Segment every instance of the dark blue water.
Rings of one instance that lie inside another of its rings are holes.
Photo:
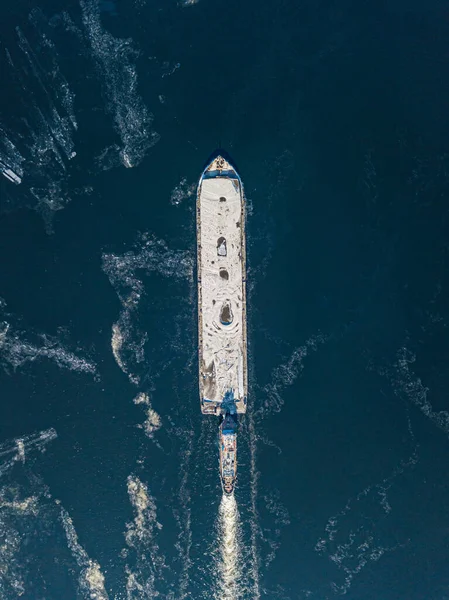
[[[223,2],[200,0],[196,3],[90,0],[34,3],[6,1],[0,26],[0,212],[0,598],[40,600],[111,598],[326,600],[342,595],[352,600],[442,600],[447,597],[449,413],[448,387],[449,131],[448,104],[449,11],[443,2]],[[231,155],[242,177],[248,202],[248,239],[250,408],[241,425],[236,512],[223,512],[217,466],[217,422],[201,416],[198,400],[195,265],[195,195],[197,182],[208,156],[220,146]],[[224,559],[226,539],[233,551]]]

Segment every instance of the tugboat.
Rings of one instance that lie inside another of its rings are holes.
[[[228,411],[223,417],[219,431],[220,453],[220,474],[223,491],[225,495],[229,496],[233,494],[235,486],[237,469],[237,414],[232,414]]]

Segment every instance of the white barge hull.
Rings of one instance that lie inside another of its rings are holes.
[[[246,315],[245,203],[241,180],[232,165],[219,155],[206,168],[200,180],[197,198],[197,238],[198,294],[199,358],[199,383],[202,413],[207,414],[221,414],[225,412],[228,401],[234,401],[237,413],[245,413],[247,402],[247,338]]]

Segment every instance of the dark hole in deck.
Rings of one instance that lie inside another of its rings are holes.
[[[217,241],[217,254],[220,256],[226,256],[227,254],[226,240],[224,237],[220,237]]]
[[[226,202],[226,198],[224,197],[220,197],[219,200],[221,202]]]
[[[219,272],[221,278],[225,280],[228,280],[229,278],[229,274],[227,270],[223,268],[221,268]]]
[[[230,304],[228,303],[223,304],[223,305],[221,309],[220,316],[220,320],[222,324],[227,325],[231,324],[233,319],[233,317]]]

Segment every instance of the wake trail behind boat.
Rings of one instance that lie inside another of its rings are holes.
[[[215,600],[236,600],[242,597],[241,591],[239,588],[239,581],[241,577],[241,530],[240,517],[236,501],[234,495],[223,495],[219,508],[218,521],[218,535],[219,555],[218,574],[219,576],[218,587],[214,596]]]

